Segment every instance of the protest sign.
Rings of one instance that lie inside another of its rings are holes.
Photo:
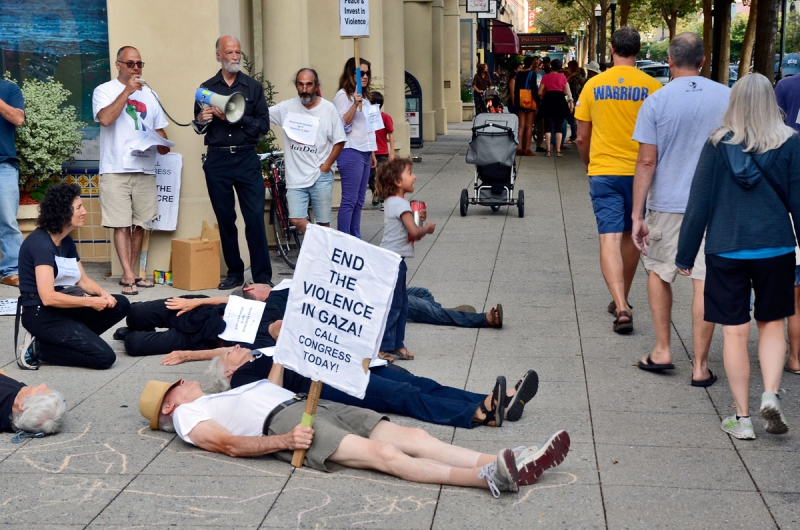
[[[154,168],[156,175],[156,182],[158,206],[158,216],[153,222],[152,228],[156,230],[173,231],[177,228],[181,182],[182,162],[182,155],[175,153],[167,153],[169,154],[156,156]]]
[[[288,112],[282,124],[283,130],[289,138],[300,144],[307,145],[315,145],[320,121],[318,117],[294,112]]]
[[[320,381],[359,398],[363,398],[369,378],[368,366],[377,353],[382,339],[400,262],[399,255],[329,228],[309,224],[301,249],[287,303],[284,320],[276,346],[274,361],[315,381]]]
[[[378,105],[371,105],[367,116],[367,120],[368,128],[370,132],[375,132],[379,130],[384,129],[385,127],[381,114],[381,107]]]
[[[234,295],[229,295],[223,318],[226,324],[225,330],[218,338],[232,342],[239,342],[252,344],[255,340],[258,329],[265,307],[265,303],[255,300],[250,300]]]
[[[339,0],[340,14],[340,37],[346,38],[369,37],[369,0]]]
[[[10,315],[12,316],[16,314],[17,308],[18,298],[10,298],[1,300],[0,301],[0,315]]]

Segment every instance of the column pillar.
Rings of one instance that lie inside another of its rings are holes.
[[[432,41],[432,88],[434,117],[436,134],[447,134],[447,119],[445,106],[444,87],[444,0],[433,0],[431,13]]]
[[[396,152],[399,156],[406,157],[410,155],[410,128],[405,119],[405,69],[406,61],[405,57],[404,38],[405,19],[403,3],[398,1],[383,2],[382,11],[383,41],[383,60],[385,112],[392,117],[395,129],[394,135]]]
[[[406,70],[414,76],[420,84],[422,92],[422,111],[423,141],[436,141],[435,114],[433,107],[433,94],[432,55],[431,51],[433,46],[431,31],[432,25],[432,0],[405,0],[403,5],[405,22],[404,29],[404,44],[406,64]]]
[[[297,95],[292,82],[294,75],[299,68],[309,64],[308,0],[293,0],[291,9],[287,9],[286,3],[281,0],[262,0],[263,30],[262,36],[263,42],[264,73],[266,78],[272,82],[279,94],[276,99],[280,101]]]
[[[443,43],[444,63],[444,90],[446,117],[446,122],[460,122],[462,118],[460,67],[460,18],[458,4],[458,0],[444,0],[444,39]]]

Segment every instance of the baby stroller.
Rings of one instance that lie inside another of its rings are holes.
[[[518,144],[518,120],[516,115],[505,113],[501,114],[480,114],[473,119],[472,136],[466,157],[466,163],[475,165],[474,192],[471,198],[466,188],[461,191],[460,210],[461,216],[466,216],[469,204],[476,204],[491,207],[494,212],[498,211],[502,205],[516,205],[520,219],[524,216],[524,192],[519,190],[517,200],[513,198],[514,184],[516,177],[516,162],[515,155]]]
[[[504,108],[502,102],[500,95],[496,87],[490,85],[485,91],[483,95],[486,107],[488,113],[502,113]]]

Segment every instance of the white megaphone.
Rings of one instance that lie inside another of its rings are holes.
[[[240,93],[234,93],[228,96],[223,96],[201,87],[197,89],[195,96],[196,101],[201,107],[210,106],[216,107],[224,112],[227,120],[231,123],[237,123],[242,117],[245,110],[245,97]]]

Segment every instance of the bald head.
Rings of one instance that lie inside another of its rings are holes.
[[[218,38],[216,44],[216,58],[221,64],[224,71],[230,74],[237,74],[241,69],[241,59],[242,55],[240,42],[238,38],[228,35]]]

